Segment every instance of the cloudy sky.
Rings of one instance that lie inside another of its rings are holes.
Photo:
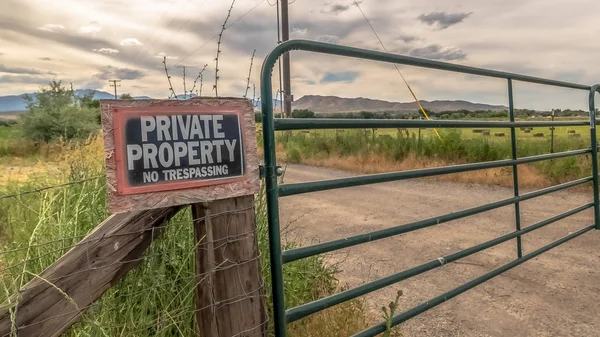
[[[188,91],[203,64],[208,64],[204,77],[203,95],[213,95],[214,73],[217,36],[231,2],[223,0],[0,0],[0,96],[34,91],[52,79],[72,82],[75,87],[111,91],[108,79],[122,79],[120,92],[163,98],[170,96],[162,61],[165,55],[175,91],[183,93],[182,66],[186,66]],[[595,0],[363,0],[359,4],[389,52],[425,58],[588,84],[600,82],[600,46],[598,42],[600,2]],[[412,101],[411,96],[391,64],[297,52],[292,56],[292,85],[295,99],[307,94],[365,97],[397,101]],[[251,54],[256,48],[256,55],[250,83],[256,85],[258,96],[260,66],[266,54],[277,45],[276,13],[275,0],[236,0],[221,47],[219,96],[240,96],[244,94]],[[292,0],[290,7],[290,23],[293,37],[379,50],[381,46],[357,7],[352,0]],[[506,104],[506,81],[405,66],[401,70],[421,100],[461,99],[494,104]],[[578,91],[515,83],[515,99],[517,107],[543,109],[556,107],[585,108],[587,94]],[[277,69],[273,75],[276,84],[278,77]]]

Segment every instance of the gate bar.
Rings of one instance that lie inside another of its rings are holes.
[[[419,58],[363,49],[352,47],[321,42],[298,39],[294,39],[282,43],[275,47],[265,59],[261,75],[261,85],[272,86],[271,74],[275,64],[281,54],[294,50],[299,50],[324,54],[343,56],[389,63],[410,65],[419,67],[449,71],[505,79],[511,78],[515,80],[526,82],[573,89],[590,90],[591,86],[581,84],[559,81],[506,72],[461,65]],[[267,99],[267,96],[261,95],[261,97]]]
[[[274,126],[276,131],[312,129],[349,129],[380,128],[382,129],[391,128],[493,128],[528,127],[572,126],[589,126],[589,121],[585,120],[579,121],[519,121],[515,122],[503,121],[473,121],[451,120],[389,120],[367,119],[342,119],[320,118],[285,119],[277,118],[274,121]]]
[[[512,79],[507,79],[508,88],[509,110],[509,118],[511,123],[515,122],[514,102],[513,95],[513,90]],[[512,167],[513,173],[513,184],[514,196],[517,197],[519,196],[519,188],[518,169],[518,165],[514,164]],[[511,145],[512,159],[516,160],[517,158],[516,132],[514,124],[511,128]],[[515,211],[515,227],[518,232],[521,229],[520,214],[520,205],[518,201],[514,203]],[[518,258],[522,258],[522,241],[521,236],[518,236],[516,240],[517,240],[517,254]]]
[[[358,235],[353,236],[309,246],[284,251],[282,258],[284,264],[308,257],[358,245],[402,234],[429,227],[459,219],[491,210],[503,207],[515,203],[531,199],[592,181],[592,176],[568,182],[518,196],[463,210],[406,224]]]
[[[279,187],[279,197],[287,196],[320,191],[373,184],[394,181],[426,177],[447,174],[465,172],[484,169],[496,168],[545,160],[585,154],[589,153],[593,150],[587,149],[581,149],[550,154],[546,154],[519,158],[515,160],[511,159],[456,165],[433,168],[422,169],[376,174],[355,176],[353,177],[289,184],[284,184]]]
[[[515,260],[458,287],[409,310],[392,318],[392,326],[395,326],[457,296],[517,266],[529,260],[587,232],[595,228],[593,224],[554,242],[525,255],[521,258]],[[384,322],[362,331],[351,337],[373,337],[378,334],[386,331],[386,323]]]
[[[600,89],[600,84],[596,84],[591,87],[589,97],[590,131],[592,156],[592,167],[593,185],[593,189],[595,208],[594,216],[595,224],[595,229],[600,229],[600,199],[599,192],[600,194],[598,183],[599,185],[598,170],[598,156],[597,133],[596,129],[595,104],[595,95]]]
[[[330,307],[372,292],[382,288],[442,266],[446,264],[495,246],[570,216],[593,207],[594,203],[590,203],[541,221],[533,225],[527,227],[519,231],[512,232],[480,244],[431,261],[426,263],[403,271],[377,280],[324,298],[295,307],[286,311],[286,319],[288,323],[294,321]]]

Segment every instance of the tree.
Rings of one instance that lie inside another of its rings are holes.
[[[292,112],[292,117],[295,118],[313,118],[315,117],[315,113],[313,111],[306,109],[294,109]]]
[[[54,81],[49,84],[49,88],[43,88],[32,96],[24,96],[27,103],[27,112],[19,116],[17,125],[25,137],[37,141],[50,142],[48,141],[56,140],[61,137],[66,140],[77,138],[84,138],[99,128],[98,123],[99,110],[90,106],[94,105],[93,100],[86,96],[80,99],[75,96],[72,89],[68,89],[61,85],[61,81]]]
[[[131,94],[127,93],[124,93],[120,95],[120,99],[127,100],[133,100],[133,96],[132,98]]]

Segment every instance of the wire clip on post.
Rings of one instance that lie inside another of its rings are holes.
[[[279,177],[283,175],[283,168],[280,166],[275,166],[274,168],[274,172],[268,172],[268,168],[263,165],[260,165],[259,168],[259,177],[261,178],[265,178],[273,175]]]

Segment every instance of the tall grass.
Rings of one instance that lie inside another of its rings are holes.
[[[348,165],[362,172],[382,172],[381,168],[402,166],[415,169],[425,167],[499,160],[512,158],[510,138],[491,140],[485,137],[475,138],[463,137],[459,129],[441,130],[441,138],[431,137],[419,139],[414,133],[408,137],[400,132],[396,137],[386,134],[376,135],[370,130],[346,130],[342,132],[312,131],[308,133],[300,131],[292,134],[278,134],[277,141],[281,144],[280,151],[288,163],[298,163],[321,164],[327,166],[346,166],[339,161],[346,161]],[[524,165],[530,181],[523,181],[524,185],[535,185],[539,182],[560,183],[591,174],[591,163],[589,155],[556,159]],[[550,153],[550,140],[545,140],[517,141],[517,156],[522,157]],[[554,152],[588,148],[587,140],[562,138],[555,139]],[[512,173],[506,170],[495,170],[501,173]]]
[[[64,151],[61,159],[63,170],[47,172],[24,183],[6,185],[0,188],[0,195],[12,194],[61,183],[78,182],[67,186],[35,193],[0,199],[0,307],[7,305],[11,295],[17,293],[18,289],[76,244],[108,215],[101,139],[93,139],[87,144]],[[189,209],[176,215],[161,235],[150,247],[144,260],[118,284],[106,292],[104,296],[88,310],[81,321],[68,330],[67,336],[195,336],[194,296],[195,288],[193,228]],[[335,266],[327,266],[322,257],[313,257],[287,265],[284,269],[286,304],[292,306],[304,303],[332,293],[338,289]],[[289,325],[290,336],[348,336],[366,327],[365,316],[360,302],[352,301]],[[269,258],[266,213],[264,195],[262,191],[256,198],[257,233],[264,284],[265,301],[272,313],[270,296]],[[294,246],[294,242],[287,242],[285,249]]]

